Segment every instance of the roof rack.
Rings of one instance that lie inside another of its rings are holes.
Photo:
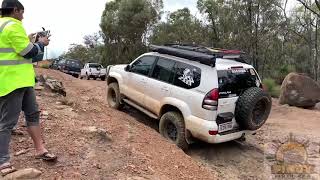
[[[181,48],[169,46],[164,46],[150,45],[150,49],[155,52],[161,53],[162,54],[166,54],[175,56],[191,60],[192,61],[196,61],[209,66],[215,67],[216,60],[216,56],[211,54],[203,53],[205,52],[196,51],[192,49],[186,48]]]
[[[242,51],[238,50],[233,50],[217,48],[206,47],[204,46],[200,46],[192,44],[166,44],[166,46],[174,47],[176,48],[190,50],[204,53],[208,54],[213,55],[217,58],[221,58],[234,60],[243,63],[247,63],[246,60],[246,53]]]
[[[151,45],[152,50],[160,53],[172,55],[184,58],[202,63],[208,65],[215,66],[216,58],[221,58],[234,60],[243,63],[247,63],[245,59],[245,54],[243,51],[237,50],[233,50],[223,49],[213,48],[202,46],[191,44],[177,44],[171,43],[173,44],[166,44],[163,46],[159,46]],[[204,55],[210,55],[205,57],[204,59]],[[200,56],[202,57],[197,57]]]

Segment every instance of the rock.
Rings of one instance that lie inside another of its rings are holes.
[[[315,107],[316,103],[320,102],[320,85],[315,81],[309,77],[301,74],[294,73],[290,73],[284,80],[281,87],[281,91],[280,96],[279,103],[283,105],[283,104],[287,104],[291,106],[301,107],[306,108]]]
[[[127,180],[146,180],[146,178],[137,176],[132,176],[134,177],[128,177]]]
[[[36,85],[34,88],[35,90],[40,91],[44,89],[44,87],[39,85]]]
[[[15,172],[11,173],[4,177],[4,180],[8,180],[25,179],[34,179],[39,177],[42,173],[42,172],[36,169],[32,168],[26,168],[28,169],[19,170]]]
[[[62,105],[62,102],[57,101],[56,104],[57,105]]]
[[[48,111],[42,111],[41,115],[42,114],[44,116],[48,116],[49,115]]]
[[[81,130],[85,132],[86,132],[95,136],[97,136],[101,139],[99,140],[107,141],[111,141],[112,139],[111,135],[107,130],[100,128],[98,128],[94,126],[89,126],[91,127],[86,127]]]
[[[64,87],[62,83],[62,82],[55,80],[51,79],[47,79],[45,83],[53,92],[60,94],[64,96],[66,96],[66,92]]]
[[[52,92],[60,94],[64,96],[66,96],[66,92],[62,82],[59,81],[54,79],[51,79],[44,75],[40,75],[38,78],[41,83],[44,83],[45,87],[50,88]]]
[[[30,150],[31,149],[25,149],[21,150],[16,153],[15,152],[15,156],[20,156],[20,155],[28,153]]]

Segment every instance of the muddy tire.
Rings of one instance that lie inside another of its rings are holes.
[[[118,83],[112,83],[108,85],[107,97],[107,101],[110,107],[114,108],[115,109],[120,109],[124,106],[123,105],[121,102],[121,97],[119,89]]]
[[[165,137],[167,139],[174,143],[180,148],[183,150],[187,150],[188,148],[188,144],[186,140],[186,134],[184,121],[183,117],[180,113],[171,111],[173,112],[168,112],[163,115],[162,116],[160,120],[159,130],[161,135]]]
[[[260,128],[266,121],[270,113],[272,104],[272,100],[269,94],[261,89],[262,88],[254,87],[246,90],[239,98],[236,107],[235,113],[235,117],[241,128],[247,130],[256,130]]]

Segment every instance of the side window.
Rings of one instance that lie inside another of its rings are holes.
[[[153,71],[152,76],[153,78],[166,82],[171,83],[173,82],[174,72],[174,68],[175,62],[171,60],[162,58],[159,58],[155,67]]]
[[[197,67],[183,63],[177,63],[176,68],[176,72],[174,80],[174,85],[184,88],[189,89],[195,88],[199,86],[200,85],[201,77],[201,69]]]
[[[61,62],[60,60],[58,64],[60,65],[64,64],[66,60],[61,60]]]
[[[145,56],[143,57],[142,57],[133,63],[131,68],[130,71],[131,72],[143,75],[148,76],[148,75],[152,68],[155,61],[156,57],[152,56]]]

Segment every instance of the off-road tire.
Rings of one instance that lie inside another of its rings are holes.
[[[270,113],[272,104],[272,100],[269,94],[260,88],[256,87],[254,87],[247,89],[239,98],[236,106],[235,113],[235,118],[236,120],[239,124],[242,129],[247,130],[256,130],[260,128],[266,121]]]
[[[93,80],[96,80],[98,78],[94,77],[93,76]]]
[[[125,104],[121,103],[121,96],[119,88],[118,83],[112,83],[108,85],[107,94],[107,101],[110,107],[116,109],[121,109],[124,105]]]
[[[185,125],[183,117],[180,113],[172,111],[164,114],[162,116],[160,120],[159,128],[160,134],[166,138],[167,139],[174,143],[180,148],[183,150],[187,150],[188,148],[188,144],[186,140],[186,134]],[[174,125],[177,131],[176,136],[176,140],[170,138],[168,130],[169,130],[168,127],[169,124]]]

